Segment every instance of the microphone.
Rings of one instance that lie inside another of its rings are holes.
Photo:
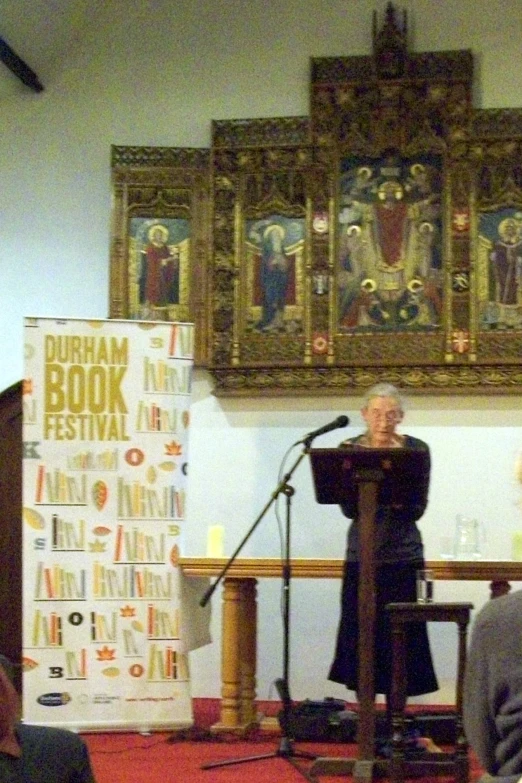
[[[309,446],[312,440],[316,437],[336,429],[346,427],[349,423],[349,419],[346,415],[341,415],[331,422],[313,431],[307,435],[300,441],[297,442]]]

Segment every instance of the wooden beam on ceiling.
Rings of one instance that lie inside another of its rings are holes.
[[[0,61],[4,63],[12,72],[16,76],[27,86],[35,92],[41,92],[44,88],[34,71],[24,62],[4,40],[0,36]]]

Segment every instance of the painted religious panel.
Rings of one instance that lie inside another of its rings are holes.
[[[491,365],[491,383],[514,391],[519,389],[522,382],[522,165],[522,109],[488,109],[476,111],[473,122],[474,143],[464,147],[472,186],[473,200],[471,204],[471,256],[475,263],[471,268],[471,284],[472,322],[471,340],[477,363]]]
[[[134,319],[171,321],[183,314],[186,321],[189,317],[190,221],[184,218],[150,218],[132,217],[129,222],[129,318]]]
[[[379,159],[351,156],[342,161],[340,179],[340,203],[338,219],[338,328],[345,332],[413,330],[428,330],[441,325],[443,292],[441,199],[442,195],[442,165],[441,156],[425,154],[408,158],[389,155]]]
[[[245,233],[246,266],[248,277],[247,292],[247,329],[263,333],[287,333],[294,334],[303,330],[303,260],[305,241],[305,223],[304,219],[286,217],[280,214],[271,214],[267,218],[246,220]]]
[[[285,375],[290,384],[302,365],[313,362],[311,352],[313,321],[311,303],[313,296],[311,284],[312,270],[312,205],[326,189],[328,181],[322,159],[322,151],[297,142],[294,122],[290,136],[286,124],[273,119],[269,126],[272,131],[280,126],[281,142],[265,136],[266,121],[220,123],[215,136],[217,145],[213,157],[213,251],[211,271],[212,293],[212,371],[217,381],[219,394],[223,387],[231,385],[238,391],[253,383],[259,388],[271,383],[274,376]],[[239,133],[239,145],[234,144],[235,130]],[[324,195],[320,205],[325,209],[328,199]],[[327,260],[324,252],[321,270]]]
[[[478,290],[480,327],[484,329],[507,330],[522,329],[522,210],[505,208],[488,213],[482,213],[479,217],[478,250]]]

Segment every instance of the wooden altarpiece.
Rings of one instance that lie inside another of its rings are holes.
[[[128,260],[131,214],[158,216],[156,197],[163,198],[169,178],[190,180],[191,208],[185,209],[198,237],[190,262],[198,267],[188,314],[195,322],[199,349],[195,360],[210,370],[217,395],[331,394],[360,393],[375,382],[388,381],[418,393],[521,393],[522,382],[522,109],[475,109],[472,103],[473,53],[468,50],[410,53],[406,18],[389,2],[382,21],[373,16],[372,55],[311,58],[310,116],[213,121],[211,148],[183,163],[183,150],[175,150],[177,165],[162,167],[164,180],[148,189],[147,161],[155,148],[115,148],[112,176],[116,193],[111,266],[111,315],[126,315],[127,294],[120,296]],[[168,197],[159,212],[180,217]]]

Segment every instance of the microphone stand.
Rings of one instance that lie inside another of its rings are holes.
[[[206,592],[200,602],[200,606],[205,606],[219,584],[243,547],[267,512],[280,494],[284,494],[286,499],[285,540],[285,548],[283,568],[283,676],[275,684],[283,705],[283,718],[280,722],[282,733],[278,749],[269,753],[208,763],[201,766],[202,770],[246,762],[280,757],[288,761],[310,783],[316,783],[316,779],[310,776],[295,762],[296,758],[315,760],[318,756],[308,753],[294,750],[292,738],[286,734],[289,723],[291,704],[289,688],[289,651],[290,629],[290,587],[291,575],[290,542],[291,499],[295,492],[294,488],[288,483],[299,464],[308,453],[313,436],[298,442],[303,444],[304,448],[289,471],[285,474],[261,512],[225,565],[215,581]]]

